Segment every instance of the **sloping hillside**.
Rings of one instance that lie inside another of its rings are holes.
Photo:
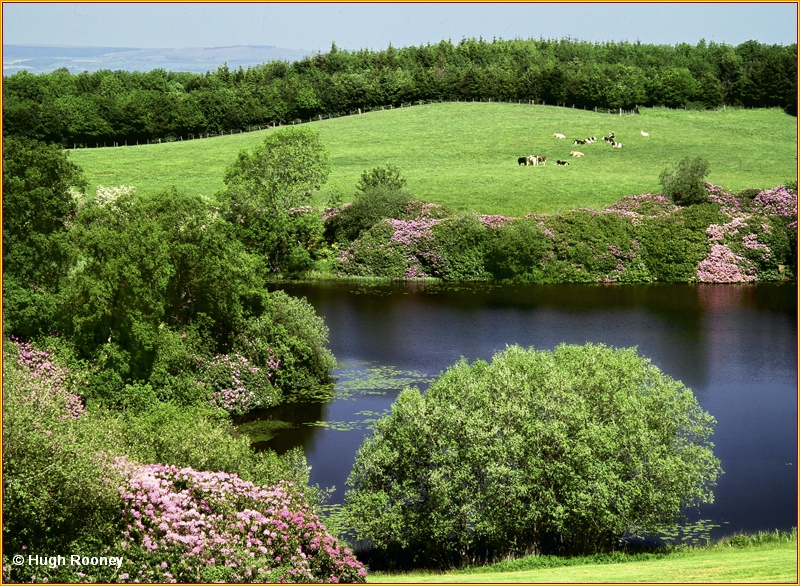
[[[708,180],[734,191],[752,187],[770,188],[796,177],[797,143],[796,119],[779,110],[682,111],[663,109],[643,109],[640,114],[623,117],[567,108],[518,104],[460,102],[399,108],[311,123],[331,152],[333,171],[319,198],[333,189],[342,192],[345,201],[351,198],[356,180],[365,169],[392,163],[401,169],[415,198],[481,213],[520,215],[530,212],[551,212],[584,206],[599,208],[624,196],[660,190],[658,173],[686,156],[703,156],[711,162]],[[92,190],[98,185],[135,185],[140,192],[161,189],[170,185],[211,196],[222,187],[223,171],[241,149],[252,147],[277,129],[168,144],[70,151],[74,161],[85,169]],[[547,166],[532,167],[518,166],[517,158],[532,154],[546,155]],[[624,148],[613,149],[601,139],[611,131]],[[599,140],[594,144],[574,146],[573,140],[594,136]],[[581,159],[568,156],[573,149],[585,153]],[[556,166],[557,158],[569,162],[570,166]],[[564,133],[568,140],[555,139],[553,133]]]

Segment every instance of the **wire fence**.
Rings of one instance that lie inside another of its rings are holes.
[[[253,125],[248,125],[242,128],[213,132],[190,134],[183,136],[130,141],[126,140],[116,141],[94,141],[93,147],[90,142],[73,142],[71,149],[86,148],[106,148],[138,146],[195,140],[260,131],[267,129],[304,124],[348,116],[361,115],[372,112],[426,105],[446,103],[502,103],[539,106],[547,106],[546,101],[524,100],[508,100],[478,99],[455,100],[437,99],[402,102],[396,106],[391,104],[371,107],[357,108],[345,112],[327,113],[318,114],[307,119],[301,118],[296,118],[290,121],[283,121]],[[601,108],[594,107],[590,111],[623,117],[639,114],[639,107],[637,106],[632,110]],[[549,106],[556,107],[570,108],[566,103],[556,103]],[[582,110],[590,110],[583,106]],[[574,103],[571,108],[576,109]]]

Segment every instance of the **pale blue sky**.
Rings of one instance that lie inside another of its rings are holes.
[[[797,41],[797,4],[793,3],[527,3],[279,3],[29,3],[3,2],[3,43],[158,48],[208,47],[238,45],[265,45],[326,52],[334,40],[341,49],[384,49],[391,43],[396,47],[434,43],[446,38],[456,42],[466,37],[501,38],[572,38],[594,41],[637,41],[659,44],[696,43],[701,39],[734,45],[751,39],[770,44],[791,44]]]

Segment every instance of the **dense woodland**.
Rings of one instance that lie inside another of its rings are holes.
[[[675,108],[779,107],[796,116],[797,86],[797,46],[768,45],[750,41],[734,46],[712,43],[661,45],[621,42],[594,43],[574,40],[489,40],[473,39],[397,49],[345,51],[333,45],[328,53],[318,54],[293,63],[274,61],[255,67],[231,71],[226,65],[205,74],[170,72],[158,69],[149,72],[103,71],[74,75],[64,69],[37,76],[23,72],[4,78],[3,95],[4,135],[26,137],[69,146],[93,146],[107,142],[166,140],[244,129],[257,125],[283,123],[423,100],[471,100],[530,101],[586,108],[632,109],[638,106],[663,106]]]

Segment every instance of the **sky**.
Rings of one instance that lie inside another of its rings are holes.
[[[552,39],[569,38],[592,41],[626,41],[659,44],[696,43],[702,39],[735,45],[751,39],[762,43],[786,45],[797,42],[797,4],[793,3],[467,3],[190,3],[45,3],[3,2],[3,44],[63,45],[144,48],[178,48],[259,45],[327,52],[334,41],[340,49],[354,50],[421,45],[449,39],[456,43],[463,38],[539,38]]]

